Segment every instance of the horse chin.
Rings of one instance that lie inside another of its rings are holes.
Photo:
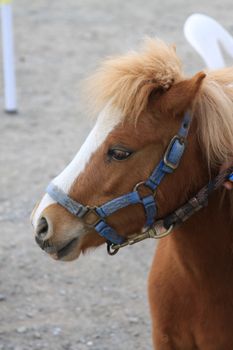
[[[76,248],[72,248],[74,249],[66,253],[63,250],[63,249],[55,253],[51,254],[49,254],[54,260],[67,261],[72,261],[78,259],[80,255],[81,251],[81,249],[77,247]],[[65,247],[64,249],[66,249]]]
[[[80,249],[78,252],[73,252],[69,254],[62,257],[58,256],[60,255],[56,253],[54,254],[50,254],[50,255],[54,260],[66,262],[70,262],[78,259],[80,255],[81,251]]]
[[[48,252],[48,253],[53,259],[63,261],[72,261],[76,259],[80,256],[81,250],[80,245],[79,238],[74,238],[68,243],[62,246],[62,248],[52,252]]]

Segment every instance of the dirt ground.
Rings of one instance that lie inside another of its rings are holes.
[[[192,73],[204,67],[202,61],[188,44],[183,35],[183,24],[188,15],[194,12],[202,12],[213,16],[233,32],[232,0],[161,1],[87,0],[49,0],[22,0],[14,2],[15,35],[19,114],[15,116],[6,115],[0,111],[0,223],[1,230],[0,251],[0,350],[14,350],[148,350],[152,348],[149,310],[146,293],[147,275],[156,244],[152,241],[122,250],[116,257],[109,257],[103,247],[71,263],[54,262],[36,246],[29,221],[29,214],[34,204],[41,196],[47,183],[71,160],[88,133],[90,125],[85,106],[81,101],[80,90],[83,78],[87,77],[104,57],[136,47],[144,35],[158,36],[171,43],[176,43],[178,53],[183,59],[186,72]],[[0,104],[3,107],[3,99],[1,95]]]

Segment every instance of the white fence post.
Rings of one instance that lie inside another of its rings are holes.
[[[17,113],[16,88],[15,70],[14,63],[14,49],[13,36],[12,13],[12,7],[11,0],[0,0],[1,8],[1,14],[2,36],[3,63],[4,81],[5,108],[6,113]]]

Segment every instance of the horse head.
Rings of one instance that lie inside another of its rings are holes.
[[[123,239],[136,232],[141,232],[147,225],[147,213],[143,204],[130,199],[130,203],[123,204],[126,194],[137,192],[141,199],[152,196],[156,198],[156,211],[151,214],[153,219],[162,217],[172,211],[202,184],[208,173],[207,168],[200,160],[200,148],[197,138],[195,120],[191,125],[188,137],[188,145],[177,169],[172,175],[169,171],[155,192],[144,184],[164,156],[171,141],[181,128],[185,113],[192,113],[192,109],[200,90],[205,74],[201,72],[188,79],[183,76],[178,58],[173,47],[168,46],[160,41],[148,40],[143,50],[139,52],[134,52],[121,57],[107,60],[89,81],[92,87],[89,98],[95,105],[99,111],[95,124],[89,135],[73,160],[52,182],[67,198],[79,203],[88,210],[88,215],[75,215],[53,198],[52,193],[46,193],[32,213],[32,219],[36,240],[40,247],[54,258],[68,261],[79,257],[80,253],[92,247],[96,247],[106,242],[106,237],[96,230],[95,225],[100,219],[95,210],[107,203],[115,203],[113,199],[122,198],[121,206],[109,211],[102,221]]]

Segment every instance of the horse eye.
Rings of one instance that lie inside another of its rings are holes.
[[[110,149],[108,152],[108,154],[112,159],[120,161],[123,160],[127,159],[131,154],[132,152],[120,149]]]

